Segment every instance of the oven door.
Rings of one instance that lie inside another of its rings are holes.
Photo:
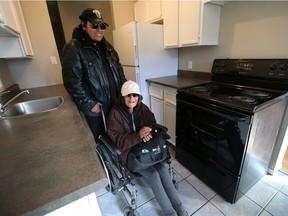
[[[201,100],[191,98],[187,99],[179,99],[178,96],[177,103],[176,134],[177,138],[176,147],[176,156],[177,154],[177,149],[180,148],[191,156],[196,157],[201,161],[233,175],[237,178],[240,174],[241,166],[250,129],[250,121],[251,117],[247,114],[239,112],[235,110],[217,106]]]

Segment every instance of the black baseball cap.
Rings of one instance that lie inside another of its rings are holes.
[[[97,24],[102,23],[106,25],[106,26],[110,26],[103,20],[103,18],[101,14],[100,11],[96,10],[98,9],[86,8],[88,9],[84,9],[79,17],[80,20],[83,21],[88,21],[93,24]]]

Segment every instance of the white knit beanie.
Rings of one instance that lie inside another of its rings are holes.
[[[122,86],[121,91],[122,96],[125,96],[129,94],[134,94],[132,93],[136,94],[141,95],[140,89],[138,84],[136,82],[129,80],[130,81],[126,81]]]

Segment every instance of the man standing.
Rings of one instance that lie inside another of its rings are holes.
[[[88,8],[83,11],[79,17],[81,23],[73,30],[72,39],[64,47],[62,55],[62,74],[65,88],[70,95],[80,111],[84,113],[87,122],[96,140],[97,140],[99,135],[105,132],[103,123],[100,112],[102,108],[106,115],[120,94],[122,84],[126,81],[122,66],[119,61],[119,56],[110,43],[104,37],[105,30],[108,25],[103,19],[102,15],[97,9]]]

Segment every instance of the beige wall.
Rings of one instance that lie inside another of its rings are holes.
[[[288,28],[286,27],[288,22],[288,2],[276,2],[257,1],[251,2],[243,1],[241,2],[226,2],[222,8],[221,15],[219,41],[219,46],[214,46],[183,48],[179,49],[179,69],[187,69],[189,60],[192,60],[193,64],[193,70],[200,71],[210,72],[213,61],[216,58],[288,58]]]
[[[130,22],[135,20],[134,17],[134,5],[136,1],[137,0],[123,1],[115,0],[111,2],[111,6],[113,17],[112,17],[114,25],[114,28],[116,28],[126,24]]]
[[[109,25],[105,32],[105,38],[113,45],[113,40],[112,31],[116,28],[130,22],[134,20],[134,6],[135,0],[121,1],[118,0],[114,1],[71,1],[62,1],[58,1],[59,10],[63,27],[64,32],[66,41],[70,41],[73,29],[80,23],[79,16],[83,10],[83,9],[88,8],[93,8],[98,9],[101,13],[104,19]]]
[[[0,59],[0,79],[3,86],[0,86],[0,92],[4,90],[10,86],[14,83],[12,77],[10,73],[7,65],[5,60],[4,59]]]
[[[110,3],[109,1],[58,1],[58,5],[61,19],[65,36],[66,41],[69,41],[71,38],[73,29],[80,23],[79,16],[84,9],[88,8],[92,8],[96,9],[100,11],[102,15],[104,20],[108,23],[109,27],[106,29],[105,33],[105,37],[108,41],[112,43],[113,41],[112,35],[112,31],[114,27],[112,20],[111,10]]]
[[[62,83],[61,67],[56,45],[54,38],[46,4],[47,3],[43,0],[39,1],[21,1],[21,5],[27,28],[30,38],[34,52],[34,57],[30,59],[22,59],[6,60],[9,70],[13,79],[14,83],[18,83],[21,89],[43,86],[58,84]],[[55,56],[58,63],[52,65],[50,60],[50,56]]]

